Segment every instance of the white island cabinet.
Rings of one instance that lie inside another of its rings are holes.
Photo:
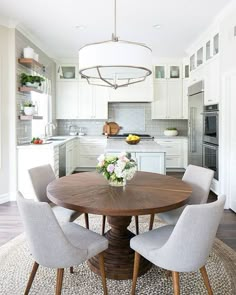
[[[160,145],[153,141],[141,141],[136,145],[128,145],[125,141],[121,140],[115,140],[109,139],[105,148],[105,153],[112,155],[117,155],[121,152],[130,152],[133,158],[137,163],[138,171],[151,172],[155,173],[166,174],[165,157],[165,151]]]

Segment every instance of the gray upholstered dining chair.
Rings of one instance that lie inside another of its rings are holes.
[[[54,172],[50,164],[39,166],[30,169],[28,170],[32,184],[36,196],[39,202],[45,202],[49,203],[56,217],[60,223],[65,222],[72,222],[81,215],[81,212],[79,212],[58,206],[52,203],[47,197],[46,188],[47,190],[47,185],[51,182],[56,179]],[[89,228],[88,215],[89,214],[85,213],[85,220],[86,228]]]
[[[23,222],[27,239],[31,253],[35,261],[33,267],[27,286],[25,290],[25,295],[29,293],[32,284],[39,265],[50,268],[56,268],[57,272],[56,295],[61,294],[64,268],[70,267],[70,271],[73,272],[73,265],[78,265],[99,253],[99,262],[104,294],[107,294],[106,280],[105,273],[103,253],[108,247],[108,242],[106,238],[74,223],[70,222],[60,225],[54,214],[50,205],[46,202],[36,202],[33,200],[26,199],[19,193],[17,200],[19,209]]]
[[[141,255],[156,265],[167,270],[172,271],[174,294],[176,295],[180,294],[179,277],[179,272],[191,272],[200,269],[204,282],[209,294],[213,294],[211,288],[205,266],[210,251],[212,247],[218,226],[222,215],[225,202],[225,196],[222,196],[216,201],[212,203],[196,205],[187,205],[177,222],[176,225],[166,225],[137,236],[131,239],[130,244],[131,248],[135,250],[135,255],[132,290],[132,294],[136,294],[135,293],[140,256]]]
[[[192,193],[188,201],[188,205],[193,204],[203,204],[207,202],[208,197],[212,180],[215,172],[209,169],[193,165],[188,165],[182,179],[185,183],[189,184],[192,188]],[[186,205],[181,207],[167,212],[159,213],[158,216],[160,218],[164,221],[169,224],[176,224],[181,214],[186,206]],[[154,217],[154,213],[150,219],[149,229],[151,230],[153,227]]]

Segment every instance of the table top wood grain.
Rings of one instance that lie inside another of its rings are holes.
[[[168,176],[155,173],[143,172],[137,172],[132,180],[128,181],[126,187],[112,187],[104,177],[96,172],[85,172],[71,175],[57,179],[50,183],[47,188],[47,194],[49,199],[54,203],[63,207],[86,213],[90,213],[111,216],[131,216],[158,213],[174,209],[183,206],[187,201],[192,191],[191,187],[186,183],[179,179]]]

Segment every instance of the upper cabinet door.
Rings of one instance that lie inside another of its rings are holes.
[[[76,119],[78,115],[77,111],[78,95],[78,85],[77,81],[68,81],[66,82],[62,81],[58,81],[57,84],[57,91],[56,114],[56,118],[59,119]]]
[[[93,119],[94,114],[93,113],[93,86],[90,85],[86,82],[88,81],[79,81],[79,87],[78,106],[78,118],[81,119]]]
[[[182,85],[182,80],[168,80],[168,118],[171,119],[182,119],[183,117],[183,104]]]
[[[107,87],[95,86],[93,86],[93,113],[94,119],[108,119],[108,95],[109,97],[108,89]]]
[[[165,80],[154,81],[154,100],[152,103],[152,119],[166,119],[167,117],[167,107],[168,103],[167,90],[167,81]]]

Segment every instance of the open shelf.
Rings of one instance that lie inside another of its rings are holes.
[[[43,119],[43,116],[31,115],[32,116],[27,115],[29,116],[25,115],[20,115],[19,118],[21,120],[31,120],[35,119],[38,120]]]
[[[35,60],[34,59],[26,58],[19,58],[18,61],[19,63],[28,68],[32,69],[36,71],[40,71],[44,72],[45,71],[45,67],[41,64]]]
[[[33,92],[31,91],[39,93],[43,93],[43,91],[39,89],[32,87],[22,86],[17,89],[21,92]]]

